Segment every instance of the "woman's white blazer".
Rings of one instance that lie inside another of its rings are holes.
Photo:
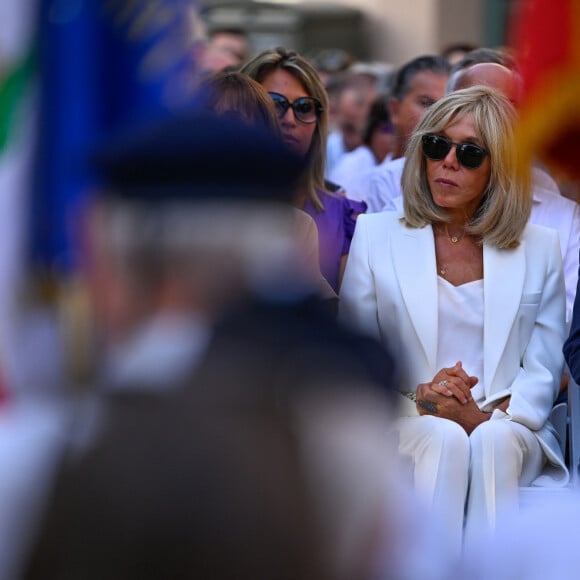
[[[547,456],[556,469],[552,475],[563,482],[568,477],[554,429],[547,419],[560,388],[563,365],[562,347],[565,333],[565,286],[557,231],[528,224],[516,249],[502,250],[484,244],[484,340],[483,357],[485,401],[479,407],[490,411],[495,402],[509,395],[511,399],[505,419],[519,422],[535,432]],[[437,372],[438,306],[437,271],[433,227],[409,228],[401,223],[399,212],[385,212],[359,216],[341,288],[339,311],[341,318],[377,338],[397,355],[401,364],[401,391],[415,391],[418,384],[431,381]]]

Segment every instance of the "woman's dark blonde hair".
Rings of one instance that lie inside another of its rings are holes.
[[[482,146],[489,152],[490,166],[490,178],[479,206],[466,229],[467,234],[480,237],[483,242],[502,249],[517,247],[524,228],[530,216],[532,200],[529,180],[518,178],[514,134],[517,113],[510,101],[492,88],[477,86],[451,93],[434,104],[417,127],[408,145],[402,180],[404,211],[403,221],[407,226],[418,228],[437,222],[449,221],[448,211],[434,203],[429,187],[426,172],[426,160],[422,148],[422,137],[427,134],[439,134],[466,115],[472,115],[474,128]]]
[[[248,124],[265,126],[280,135],[280,127],[274,104],[264,87],[247,75],[234,71],[222,71],[210,75],[201,82],[198,88],[198,94],[202,107],[218,116],[229,115],[235,116]]]
[[[314,66],[306,59],[294,51],[289,51],[284,48],[279,47],[261,52],[242,67],[241,71],[261,83],[268,74],[277,69],[282,69],[296,78],[300,83],[308,95],[317,99],[321,102],[323,110],[318,118],[308,154],[308,164],[305,177],[305,185],[308,195],[319,212],[324,209],[316,190],[324,190],[324,173],[326,158],[326,146],[328,127],[328,98],[324,87]]]

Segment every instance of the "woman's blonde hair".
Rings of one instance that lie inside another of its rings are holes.
[[[321,102],[323,110],[318,118],[308,154],[308,164],[305,174],[305,187],[310,198],[318,211],[325,209],[316,190],[324,190],[324,173],[326,158],[326,146],[328,127],[328,98],[324,87],[314,66],[306,59],[297,53],[279,47],[261,52],[242,67],[241,72],[246,74],[258,82],[261,83],[268,74],[277,69],[281,69],[289,73],[299,81],[308,95],[317,99]]]
[[[446,222],[449,218],[446,210],[435,204],[429,188],[426,170],[426,161],[422,147],[422,137],[427,134],[439,134],[465,115],[472,115],[474,128],[482,146],[489,152],[490,164],[490,177],[479,206],[466,229],[467,234],[480,237],[483,242],[502,249],[517,247],[524,228],[530,216],[532,200],[529,179],[519,177],[516,168],[517,155],[514,138],[514,127],[516,120],[516,112],[510,101],[492,88],[477,86],[451,93],[434,104],[417,127],[407,147],[405,166],[402,177],[404,212],[403,222],[408,226],[418,228],[437,222]]]

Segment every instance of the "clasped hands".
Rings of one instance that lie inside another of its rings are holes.
[[[419,415],[433,415],[455,421],[463,427],[469,435],[479,424],[490,418],[490,414],[481,411],[475,402],[471,394],[471,390],[478,382],[478,378],[474,376],[469,376],[463,368],[460,360],[453,367],[440,369],[431,382],[419,384],[416,393],[416,402]]]

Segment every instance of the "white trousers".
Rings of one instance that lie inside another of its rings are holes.
[[[510,517],[518,507],[519,487],[529,485],[542,471],[545,461],[545,456],[535,435],[527,427],[506,419],[492,419],[478,426],[469,437],[461,426],[450,420],[432,416],[399,418],[396,423],[399,440],[399,450],[404,459],[409,459],[415,487],[439,523],[448,544],[462,550],[464,524],[467,536],[475,536],[493,529],[500,519]]]

